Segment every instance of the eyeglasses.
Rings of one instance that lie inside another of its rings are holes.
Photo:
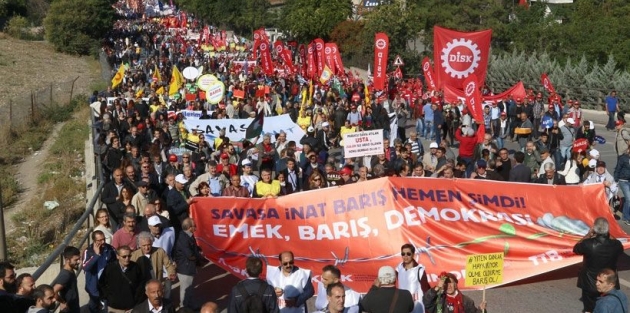
[[[128,253],[128,255],[118,255],[122,258],[126,258],[124,259],[129,258],[131,257]]]
[[[293,260],[288,262],[283,262],[282,265],[285,266],[294,265],[294,261]]]
[[[321,178],[314,178],[313,181],[321,181]]]
[[[411,256],[414,255],[410,252],[403,252],[402,251],[401,256]]]
[[[185,156],[181,157],[184,159],[188,159],[191,157]]]

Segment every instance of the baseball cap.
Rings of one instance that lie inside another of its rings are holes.
[[[177,155],[173,154],[172,153],[169,157],[169,162],[177,162],[178,160],[178,159]]]
[[[617,120],[615,124],[617,126],[623,125],[626,123],[622,120]]]
[[[228,159],[229,157],[230,156],[226,153],[222,153],[220,156],[221,159]]]
[[[251,166],[252,163],[251,162],[249,159],[246,159],[242,161],[242,166]]]
[[[591,157],[592,158],[596,159],[600,157],[600,154],[598,150],[594,149],[590,150],[589,154]]]
[[[321,126],[324,127],[329,127],[329,123],[327,122],[323,122]]]
[[[575,120],[572,118],[567,118],[566,123],[573,125],[575,124]]]
[[[161,221],[159,217],[155,215],[150,217],[149,217],[148,221],[148,225],[150,226],[154,226],[162,224],[161,223]]]
[[[596,161],[598,160],[592,159],[591,159],[588,164],[589,167],[591,168],[595,168],[598,162]]]
[[[314,132],[314,128],[311,126],[310,125],[307,129],[307,132],[311,133],[309,132]]]
[[[435,142],[431,142],[429,146],[430,149],[437,148],[439,147],[437,143]]]
[[[182,184],[186,184],[188,181],[184,176],[183,174],[179,174],[175,177],[175,181]]]
[[[389,279],[394,280],[396,277],[396,273],[394,269],[390,266],[384,266],[380,268],[378,272],[378,278],[381,279]]]
[[[483,168],[487,167],[487,162],[484,160],[482,159],[477,161],[477,167],[479,168]]]

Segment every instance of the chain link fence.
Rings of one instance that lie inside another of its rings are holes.
[[[74,95],[75,83],[81,77],[77,76],[75,79],[63,82],[52,83],[49,85],[40,89],[31,91],[23,91],[22,96],[7,100],[8,102],[0,104],[0,125],[5,125],[12,129],[22,127],[37,120],[40,114],[46,109],[57,106],[64,106],[69,104]]]

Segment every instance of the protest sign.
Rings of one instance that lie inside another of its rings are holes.
[[[558,186],[458,179],[414,178],[389,177],[358,183],[298,193],[273,199],[223,198],[199,198],[189,209],[198,226],[195,236],[206,257],[232,274],[245,278],[244,266],[246,258],[255,252],[270,265],[278,266],[278,252],[292,250],[300,267],[320,274],[322,264],[343,264],[344,284],[359,292],[366,292],[371,286],[380,267],[400,262],[400,246],[407,242],[424,249],[416,249],[416,260],[425,266],[429,283],[435,285],[442,270],[451,273],[461,281],[465,279],[467,256],[504,251],[504,266],[502,282],[493,286],[508,283],[582,262],[582,257],[573,253],[572,246],[587,233],[595,218],[602,216],[610,218],[610,234],[621,241],[626,249],[630,248],[630,237],[614,220],[610,212],[603,185]],[[482,289],[475,286],[459,285],[464,289]]]
[[[384,154],[383,140],[384,142],[383,133],[383,129],[377,130],[363,131],[351,133],[347,133],[343,135],[344,151],[344,158],[352,158],[373,155]]]
[[[504,256],[504,252],[474,255],[470,255],[467,257],[466,266],[465,286],[469,287],[476,286],[494,285],[502,283],[503,279],[503,270],[504,266],[503,262]]]
[[[222,128],[226,128],[226,136],[232,141],[239,141],[245,139],[246,131],[247,127],[252,123],[253,117],[246,119],[216,119],[202,120],[188,119],[183,121],[188,131],[192,131],[192,129],[199,129],[205,136],[207,141],[212,141],[219,136],[219,132]],[[275,135],[280,133],[280,131],[284,131],[287,136],[287,141],[295,141],[297,146],[301,148],[300,139],[306,134],[298,125],[293,122],[288,114],[266,117],[263,127],[263,134],[271,134],[272,142],[275,142]]]

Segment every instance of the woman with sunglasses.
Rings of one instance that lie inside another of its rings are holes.
[[[309,177],[309,190],[318,189],[324,188],[325,184],[323,180],[323,176],[318,171],[314,171]]]

